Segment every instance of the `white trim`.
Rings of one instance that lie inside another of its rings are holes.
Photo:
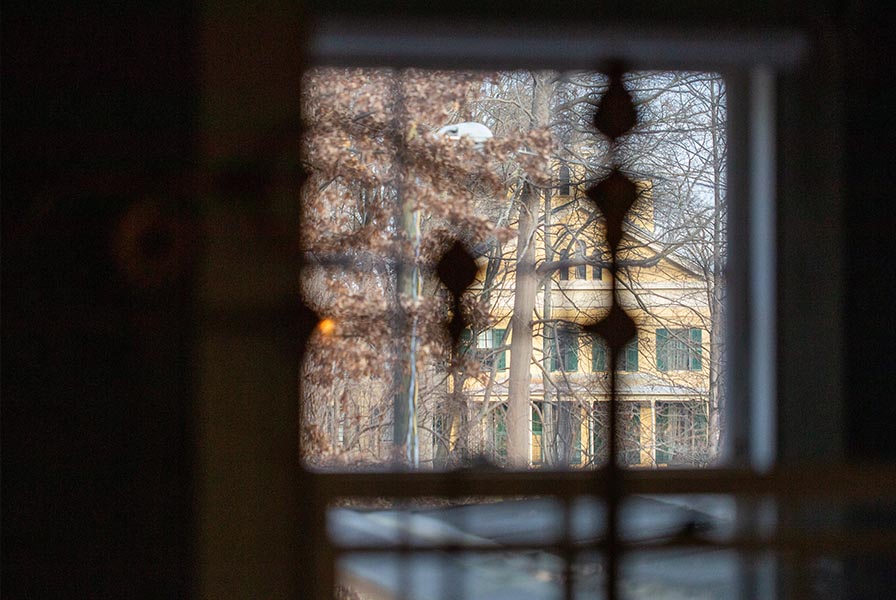
[[[750,184],[751,196],[749,293],[752,310],[752,344],[750,350],[750,458],[753,469],[765,473],[773,467],[776,451],[776,408],[775,404],[776,376],[776,317],[775,294],[776,284],[775,159],[775,81],[771,69],[759,66],[750,73]]]
[[[539,68],[590,69],[599,61],[611,59],[622,60],[632,68],[710,70],[726,67],[747,67],[760,63],[788,67],[796,65],[807,52],[808,42],[804,33],[794,29],[710,29],[698,26],[689,31],[681,27],[640,26],[634,36],[632,26],[570,24],[561,28],[555,25],[516,23],[512,26],[491,22],[454,21],[449,23],[418,19],[361,19],[332,15],[321,15],[315,26],[308,53],[310,64],[352,66],[404,66],[454,68]]]

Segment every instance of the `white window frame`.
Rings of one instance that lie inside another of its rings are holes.
[[[729,278],[728,337],[737,341],[728,357],[731,378],[729,396],[737,410],[725,417],[729,427],[724,453],[729,461],[762,473],[773,467],[776,450],[775,411],[775,249],[770,240],[775,240],[774,70],[794,64],[805,50],[805,39],[795,31],[734,31],[721,38],[704,29],[689,36],[670,36],[661,29],[638,28],[637,32],[624,26],[564,29],[560,36],[549,27],[502,27],[477,26],[473,32],[455,25],[421,27],[408,22],[384,21],[378,24],[345,17],[318,22],[308,53],[312,65],[474,68],[532,68],[591,69],[609,59],[620,60],[631,70],[651,68],[719,71],[725,76],[729,98]],[[465,481],[478,481],[484,490],[493,483],[510,493],[519,488],[516,483],[546,481],[547,473],[489,473],[487,479],[466,476]],[[330,491],[348,490],[364,481],[397,491],[398,479],[393,482],[350,475],[319,475],[333,485]],[[452,477],[406,473],[399,475],[423,495]],[[568,490],[574,490],[577,478],[565,478]]]

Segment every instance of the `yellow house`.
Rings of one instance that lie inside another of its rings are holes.
[[[650,183],[640,182],[641,198],[632,212],[620,250],[619,301],[638,324],[638,334],[617,361],[623,458],[628,465],[645,467],[708,463],[712,317],[708,284],[699,265],[688,259],[680,246],[661,242],[655,232]],[[535,237],[538,271],[541,275],[532,322],[534,341],[531,364],[530,402],[532,406],[530,460],[533,465],[598,466],[606,457],[609,355],[602,342],[583,332],[579,326],[597,319],[610,305],[611,275],[604,258],[602,224],[580,186],[571,182],[569,166],[560,166],[557,186],[546,192],[546,216]],[[513,332],[508,332],[515,288],[515,243],[508,243],[487,281],[482,277],[472,293],[481,294],[488,289],[492,328],[471,333],[467,340],[481,362],[479,375],[465,379],[462,388],[481,417],[479,449],[499,462],[507,454],[502,410],[508,394],[509,356]]]

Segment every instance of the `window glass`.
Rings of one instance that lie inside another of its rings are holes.
[[[619,371],[638,371],[638,339],[634,338],[628,343],[627,343],[619,357],[619,362],[617,366]],[[594,337],[592,344],[592,371],[597,372],[603,372],[608,370],[608,351],[604,342],[599,337]]]
[[[725,369],[724,339],[713,336],[724,319],[726,240],[726,88],[720,75],[694,72],[641,72],[626,75],[625,84],[636,100],[639,125],[614,149],[590,125],[596,99],[608,84],[604,74],[539,71],[479,72],[322,68],[309,71],[305,77],[303,163],[308,176],[303,195],[305,269],[301,288],[305,299],[329,324],[315,331],[302,368],[305,461],[320,468],[363,468],[395,463],[422,469],[439,469],[491,462],[562,468],[599,466],[605,458],[610,355],[602,341],[589,337],[581,328],[601,318],[610,305],[609,283],[615,276],[620,303],[637,324],[638,334],[617,357],[623,464],[642,467],[677,464],[710,465],[720,448]],[[610,153],[637,189],[637,199],[624,224],[617,271],[611,271],[603,217],[586,191],[607,176]],[[438,273],[469,269],[473,281],[456,300]],[[529,442],[525,456],[510,457],[507,440],[524,427]],[[504,414],[509,406],[525,405],[529,423],[512,423]],[[461,313],[463,332],[453,341],[449,325]],[[445,259],[456,244],[463,250]]]
[[[699,371],[702,367],[702,333],[700,329],[691,328],[689,329],[660,329],[656,330],[657,368],[662,371],[669,371],[686,370]]]
[[[578,335],[575,330],[567,328],[558,328],[556,332],[555,341],[552,355],[551,366],[551,371],[561,371],[572,372],[578,370]]]
[[[558,193],[561,195],[566,196],[570,195],[570,171],[568,167],[564,165],[560,167],[559,174],[559,184]]]

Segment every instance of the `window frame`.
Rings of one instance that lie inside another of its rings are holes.
[[[626,344],[620,357],[617,371],[622,372],[639,372],[639,341],[640,333]],[[592,340],[592,372],[597,373],[604,373],[609,370],[608,353],[605,343],[599,338],[593,335]]]
[[[550,345],[550,372],[576,373],[579,369],[579,332],[575,327],[559,325],[552,328],[553,335]]]
[[[660,33],[640,31],[636,35],[630,25],[610,26],[610,35],[602,36],[590,31],[587,37],[602,41],[584,45],[571,55],[566,48],[562,53],[541,53],[531,44],[525,52],[506,52],[514,45],[513,40],[522,37],[518,31],[501,43],[482,44],[489,49],[472,47],[463,57],[450,59],[432,48],[418,48],[409,57],[394,45],[361,40],[358,44],[343,44],[333,41],[362,38],[361,30],[350,28],[338,32],[323,44],[312,45],[311,58],[317,64],[382,64],[383,53],[392,58],[391,63],[396,66],[425,63],[432,66],[456,65],[508,68],[527,66],[555,67],[563,59],[567,68],[591,68],[597,58],[623,58],[634,70],[647,63],[660,68],[686,67],[693,69],[719,67],[740,105],[729,111],[738,115],[740,122],[730,124],[730,135],[736,139],[730,163],[732,186],[731,203],[749,214],[760,214],[760,219],[747,219],[748,226],[739,226],[730,214],[729,221],[735,223],[730,239],[734,245],[748,251],[739,265],[737,255],[732,262],[731,271],[737,283],[733,290],[737,296],[745,295],[761,301],[763,306],[772,309],[760,336],[745,336],[742,348],[732,356],[732,363],[750,366],[760,354],[755,348],[774,344],[774,251],[764,253],[755,240],[769,238],[756,236],[762,232],[774,234],[774,221],[767,216],[774,193],[774,184],[763,190],[749,183],[748,173],[770,170],[775,155],[771,150],[773,137],[766,136],[765,142],[756,142],[754,135],[737,136],[748,131],[758,105],[773,106],[774,88],[769,84],[770,66],[794,60],[793,56],[800,53],[801,43],[786,31],[777,36],[747,31],[748,44],[743,45],[730,38],[721,42],[706,35],[695,44],[681,38],[667,39]],[[751,430],[733,432],[737,447],[747,447],[754,454],[751,444],[765,446],[757,455],[773,453],[774,422],[767,419],[773,413],[774,373],[770,366],[774,355],[772,351],[764,355],[767,359],[758,376],[739,377],[732,385],[732,392],[754,418],[771,425],[765,437],[750,437]],[[435,478],[419,473],[394,474],[399,478],[381,476],[373,478],[355,474],[307,474],[332,483],[341,481],[354,487],[336,485],[330,492],[356,490],[351,495],[391,495],[400,489],[394,483],[405,480],[412,489],[404,489],[400,496],[424,495],[437,480],[450,487],[452,474],[434,474]],[[491,484],[501,484],[504,491],[512,493],[515,483],[538,481],[545,492],[559,481],[564,482],[564,493],[579,493],[574,481],[559,473],[502,472],[489,474],[488,478],[469,478],[481,492],[498,489]],[[730,309],[736,329],[745,332],[751,325],[750,312],[738,298]],[[637,44],[624,46],[620,56],[619,45],[606,40],[618,40],[620,35],[652,38],[653,44],[645,43],[649,50],[639,53]],[[724,47],[721,64],[707,63],[706,43]],[[761,278],[749,278],[746,265],[759,263],[770,267]],[[647,488],[662,481],[662,489],[670,489],[668,477],[658,472],[656,477],[646,477]],[[365,55],[357,47],[371,48],[371,42],[377,51]],[[490,37],[480,31],[477,35],[481,42]],[[753,467],[762,467],[761,460],[753,460]]]
[[[561,164],[558,170],[558,196],[570,197],[572,194],[571,171],[566,164]]]
[[[695,327],[677,327],[675,328],[659,328],[655,329],[656,351],[656,369],[661,372],[670,372],[683,371],[698,372],[703,370],[702,349],[702,329]]]

